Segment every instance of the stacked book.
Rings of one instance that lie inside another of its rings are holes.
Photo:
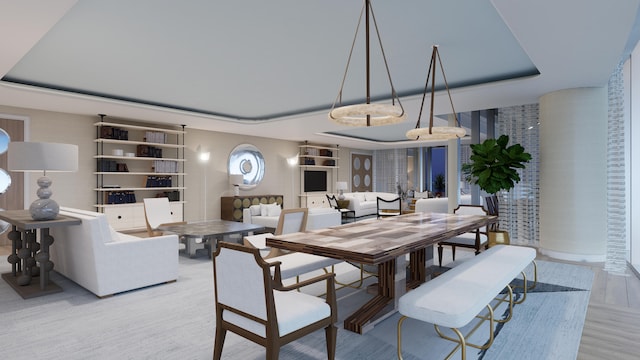
[[[153,166],[154,172],[159,173],[177,173],[178,171],[178,164],[176,161],[166,160],[155,160]]]
[[[159,143],[163,144],[166,143],[167,139],[167,134],[162,132],[148,131],[146,131],[145,136],[145,141],[151,143]]]

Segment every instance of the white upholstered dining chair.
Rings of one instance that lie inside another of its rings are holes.
[[[483,232],[479,229],[476,231],[465,233],[438,243],[438,254],[439,266],[442,267],[443,251],[443,246],[451,246],[452,250],[452,260],[455,261],[455,253],[456,247],[462,247],[474,249],[476,255],[480,253],[482,246],[486,249],[488,248],[488,233],[486,228]],[[454,210],[454,214],[471,215],[487,215],[487,211],[480,205],[460,205]]]
[[[293,209],[285,209],[281,211],[275,233],[275,235],[279,235],[296,232],[304,232],[306,228],[308,212],[308,208],[295,208]],[[271,249],[266,246],[266,238],[265,234],[260,234],[255,236],[246,236],[243,241],[245,246],[253,247],[259,249],[264,256],[264,258],[269,258],[282,255],[285,253],[279,249]]]
[[[265,359],[277,359],[282,346],[303,336],[324,328],[326,339],[328,359],[334,359],[335,353],[337,329],[334,324],[337,320],[337,307],[333,272],[329,273],[286,287],[280,286],[280,262],[268,263],[262,259],[257,249],[224,242],[220,242],[215,254],[213,263],[216,310],[215,339],[213,360],[221,359],[226,332],[230,331],[267,348]],[[326,299],[291,290],[326,280]],[[273,278],[270,267],[275,267]]]

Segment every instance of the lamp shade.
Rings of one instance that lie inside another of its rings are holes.
[[[348,182],[340,181],[336,183],[336,189],[339,190],[347,190],[348,188],[348,184],[346,183]]]
[[[229,183],[233,185],[239,185],[243,184],[244,180],[244,179],[243,175],[239,174],[233,174],[229,175]]]
[[[10,142],[8,148],[8,169],[12,171],[26,172],[35,171],[74,172],[78,170],[78,146],[70,144],[31,142]]]

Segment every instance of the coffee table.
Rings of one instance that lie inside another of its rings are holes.
[[[212,252],[216,250],[217,246],[217,241],[220,241],[232,234],[239,234],[245,236],[252,232],[264,230],[264,226],[233,221],[219,220],[210,220],[183,224],[169,225],[163,225],[158,228],[160,230],[174,233],[185,239],[189,242],[201,237],[206,247],[209,247],[209,258],[211,258]],[[192,247],[188,247],[187,252],[191,258],[195,255],[195,249]]]

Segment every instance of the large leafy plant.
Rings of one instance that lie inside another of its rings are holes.
[[[478,185],[481,189],[490,194],[495,194],[501,190],[511,190],[521,179],[516,169],[525,168],[524,164],[530,161],[532,157],[520,144],[515,144],[507,147],[510,138],[504,134],[497,139],[487,139],[483,143],[471,145],[472,154],[470,158],[470,162],[462,165],[462,171],[466,176],[467,181]]]

